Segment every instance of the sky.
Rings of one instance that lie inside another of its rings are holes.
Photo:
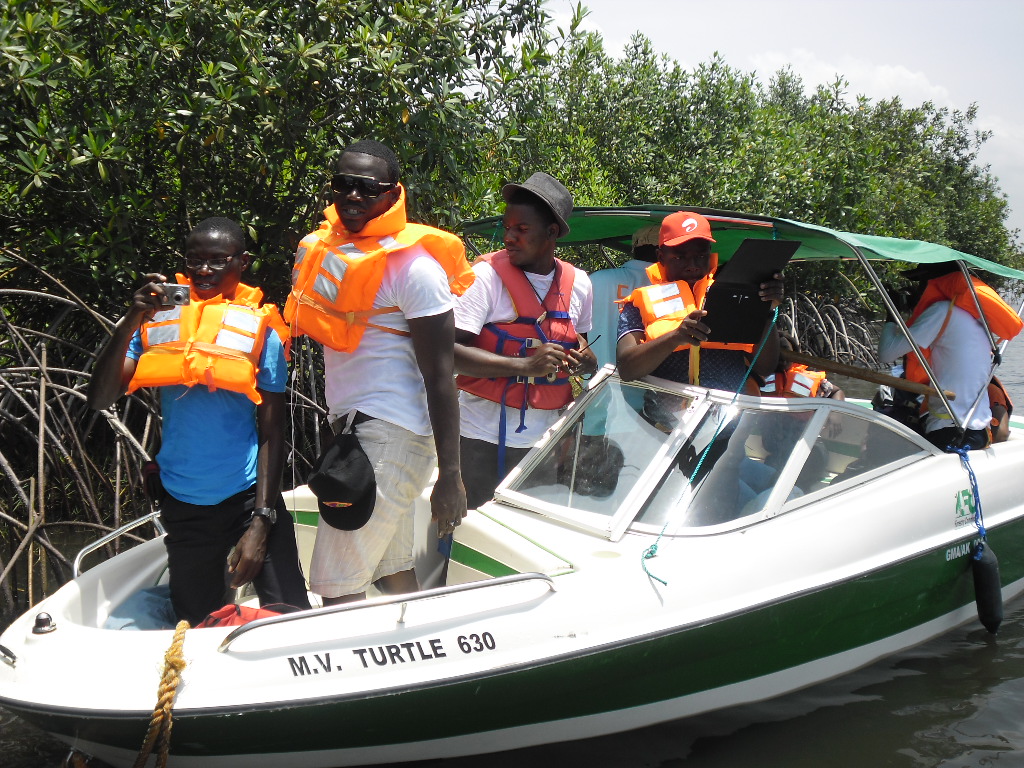
[[[979,106],[974,128],[994,133],[981,150],[979,162],[989,167],[1010,204],[1009,228],[1024,230],[1024,0],[755,0],[582,0],[591,12],[583,28],[601,33],[606,53],[620,57],[629,38],[638,31],[651,41],[654,48],[689,69],[719,53],[730,67],[755,74],[766,85],[776,71],[788,65],[801,77],[808,92],[841,76],[848,82],[850,99],[862,94],[873,101],[898,96],[908,108],[929,100],[937,105],[965,111],[973,102]],[[573,0],[548,0],[548,9],[563,26],[570,19]],[[711,207],[715,201],[699,201]]]

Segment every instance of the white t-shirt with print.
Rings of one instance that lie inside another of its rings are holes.
[[[461,297],[455,299],[455,324],[457,329],[479,334],[486,323],[510,322],[517,317],[511,297],[497,273],[489,263],[479,260],[472,265],[477,278],[472,285]],[[497,444],[498,440],[501,405],[460,390],[461,434],[466,437]],[[520,422],[520,408],[506,407],[506,446],[518,448],[532,447],[561,414],[561,410],[542,410],[527,407],[524,431],[517,433]],[[575,271],[568,313],[578,334],[591,331],[593,304],[591,281],[585,272],[568,264]],[[523,272],[541,298],[546,296],[554,278],[554,270],[547,275]]]
[[[367,327],[358,348],[351,354],[324,348],[326,378],[325,397],[332,420],[354,409],[366,414],[392,423],[422,436],[431,435],[424,384],[414,353],[411,337]],[[371,322],[382,326],[408,332],[408,320],[439,315],[453,309],[453,298],[444,269],[421,245],[388,253],[382,282],[373,305],[374,309],[397,305],[401,311],[376,315]]]

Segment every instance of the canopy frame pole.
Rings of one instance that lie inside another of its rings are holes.
[[[999,345],[993,347],[993,359],[986,382],[986,386],[979,392],[967,414],[965,419],[965,423],[969,423],[980,403],[983,393],[987,392],[988,387],[996,371],[1001,364],[1002,355],[1009,342],[1009,339],[1003,339]],[[1024,302],[1023,300],[1017,311],[1019,317],[1024,311]],[[974,291],[973,284],[970,288]]]
[[[934,389],[944,408],[960,432],[964,433],[964,426],[958,420],[933,371],[920,346],[913,337],[906,323],[893,303],[880,279],[868,260],[859,248],[849,243],[844,243],[852,250],[870,280],[880,295],[890,314],[898,325],[905,337],[910,343],[928,377],[930,384]]]
[[[988,337],[992,355],[999,353],[999,348],[995,341],[996,337],[992,332],[981,306],[979,298],[970,273],[964,261],[958,261],[957,263],[965,279],[965,281],[979,315],[979,321],[984,328]]]
[[[616,268],[616,264],[614,260],[608,254],[603,244],[598,242],[598,249],[600,254],[608,264],[610,268]]]

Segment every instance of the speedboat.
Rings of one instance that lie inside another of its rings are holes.
[[[419,592],[257,619],[239,627],[136,631],[110,629],[108,619],[139,591],[166,582],[166,555],[159,536],[87,570],[14,622],[0,637],[0,705],[84,752],[115,766],[133,766],[157,708],[174,720],[165,752],[170,766],[308,768],[392,763],[486,753],[618,732],[773,697],[833,678],[944,633],[1024,592],[1024,512],[1017,473],[1024,462],[1024,436],[964,456],[941,452],[912,430],[859,402],[814,398],[767,398],[657,380],[623,382],[609,366],[600,372],[486,504],[468,515],[445,557],[430,536],[427,494],[418,505],[417,571],[424,588]],[[731,214],[714,233],[725,251],[735,230],[801,240],[801,247],[877,255],[881,243],[759,216],[748,221]],[[303,486],[285,494],[300,526],[300,548],[307,559],[316,522],[316,499]],[[981,543],[999,555],[998,571],[983,573],[972,563]],[[899,256],[963,258],[936,246]],[[180,661],[166,691],[168,649],[175,647]],[[976,582],[994,577],[994,593],[979,594]]]

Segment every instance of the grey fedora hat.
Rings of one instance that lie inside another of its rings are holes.
[[[566,220],[573,210],[573,198],[570,192],[555,178],[544,172],[536,172],[525,182],[521,184],[510,183],[503,186],[501,192],[503,199],[507,202],[516,191],[522,190],[530,193],[539,198],[549,207],[559,226],[559,238],[563,237],[568,234],[570,230]]]

